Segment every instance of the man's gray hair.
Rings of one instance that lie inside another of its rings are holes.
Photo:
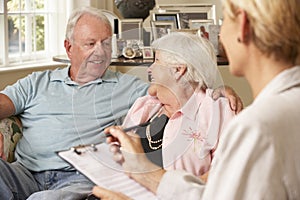
[[[82,16],[87,14],[95,17],[99,19],[105,23],[110,29],[112,33],[112,26],[110,22],[103,12],[99,9],[91,7],[80,7],[82,8],[75,9],[71,14],[68,21],[66,31],[65,39],[70,40],[68,41],[73,41],[73,34],[74,28],[78,21]],[[101,31],[100,29],[99,31]]]

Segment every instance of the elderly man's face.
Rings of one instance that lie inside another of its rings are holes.
[[[112,34],[110,29],[105,23],[93,16],[89,15],[83,15],[78,21],[74,29],[73,37],[73,41],[66,41],[70,45],[68,46],[65,45],[68,55],[71,61],[71,70],[70,74],[72,79],[80,83],[85,83],[96,79],[102,76],[111,62],[111,54],[112,50],[111,45],[111,36]]]

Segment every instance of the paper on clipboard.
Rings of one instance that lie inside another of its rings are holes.
[[[74,167],[97,185],[102,187],[121,192],[133,199],[140,200],[154,200],[158,198],[151,192],[142,186],[138,183],[131,179],[122,171],[122,167],[112,159],[113,155],[109,150],[109,145],[105,143],[97,145],[93,147],[89,146],[82,147],[80,152],[76,153],[72,148],[69,150],[58,152],[58,155],[69,163]]]

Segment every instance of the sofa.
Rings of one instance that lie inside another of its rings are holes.
[[[1,121],[0,119],[0,137],[2,134],[3,139],[3,143],[4,151],[3,151],[6,158],[8,162],[10,162],[14,161],[14,153],[16,146],[17,143],[22,136],[22,126],[21,122],[18,117],[14,116],[11,117],[2,119]]]

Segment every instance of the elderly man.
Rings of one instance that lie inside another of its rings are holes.
[[[71,63],[69,67],[52,71],[36,72],[20,80],[12,86],[8,86],[0,95],[0,118],[15,115],[19,115],[23,125],[23,136],[17,146],[15,154],[17,161],[11,164],[0,159],[1,172],[0,185],[0,199],[57,199],[84,199],[91,191],[93,183],[77,172],[57,156],[55,152],[69,148],[74,145],[95,143],[103,140],[99,135],[108,126],[119,123],[130,107],[137,98],[146,94],[148,85],[135,77],[107,70],[111,60],[111,41],[112,29],[109,21],[98,9],[84,8],[74,11],[70,17],[67,27],[64,45]]]

